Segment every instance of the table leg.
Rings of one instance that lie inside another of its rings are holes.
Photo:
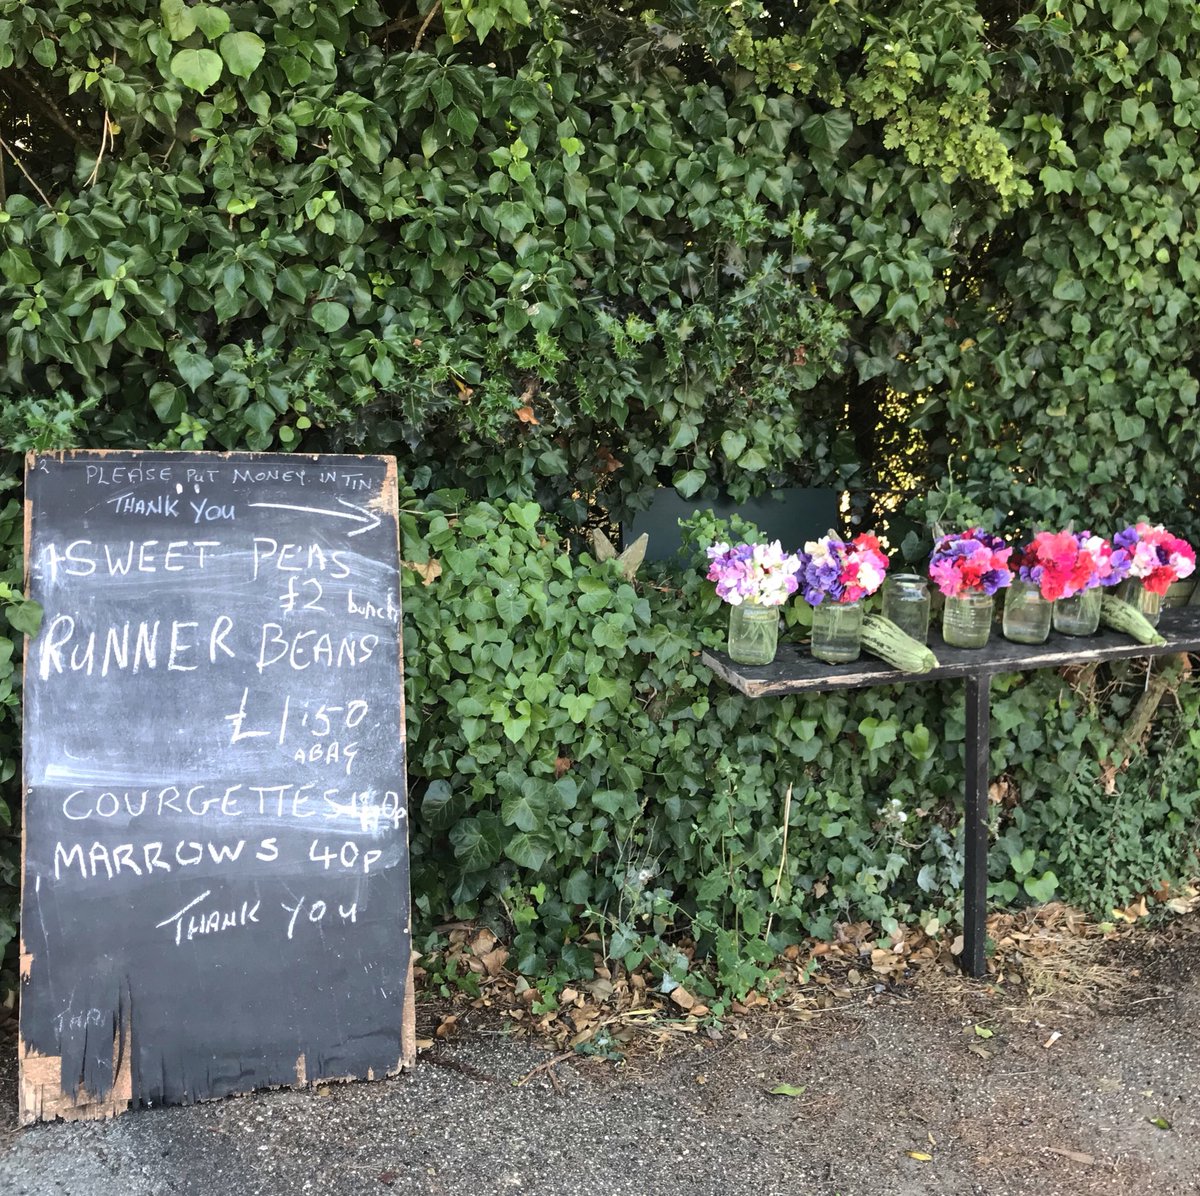
[[[978,674],[966,678],[966,776],[964,814],[964,947],[961,960],[962,969],[974,978],[986,976],[985,942],[986,938],[989,758],[990,752],[990,674]]]

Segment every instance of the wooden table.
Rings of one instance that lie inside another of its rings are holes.
[[[966,697],[966,751],[964,821],[964,947],[961,966],[974,978],[986,975],[987,812],[990,738],[990,680],[996,674],[1149,656],[1200,651],[1200,607],[1191,606],[1164,611],[1158,628],[1166,643],[1153,646],[1142,645],[1107,629],[1093,637],[1077,638],[1052,633],[1045,645],[1019,645],[1000,638],[997,629],[985,649],[971,650],[948,647],[933,630],[929,641],[940,666],[923,674],[908,673],[867,655],[850,664],[830,665],[818,661],[796,644],[782,644],[771,666],[736,665],[724,653],[705,651],[701,659],[718,676],[747,697],[758,698],[945,679],[963,679]]]

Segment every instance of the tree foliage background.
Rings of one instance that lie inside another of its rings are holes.
[[[700,500],[722,488],[739,497],[791,482],[850,488],[915,557],[930,521],[1113,527],[1143,515],[1195,536],[1197,355],[1200,9],[1170,0],[822,0],[782,5],[675,0],[660,7],[520,0],[274,0],[234,3],[140,0],[0,0],[0,445],[0,585],[19,589],[18,449],[67,446],[395,452],[423,517],[409,528],[408,554],[441,562],[443,579],[410,595],[413,793],[432,797],[422,829],[424,909],[536,908],[541,950],[661,894],[633,937],[707,911],[710,931],[758,933],[770,908],[780,789],[798,752],[818,822],[797,837],[777,934],[860,912],[886,917],[953,892],[953,816],[928,760],[957,761],[958,741],[921,738],[944,717],[940,690],[831,700],[764,711],[712,690],[687,646],[718,618],[702,589],[623,595],[603,636],[543,619],[524,670],[451,642],[491,623],[519,642],[504,589],[515,577],[532,610],[549,611],[548,575],[521,576],[517,558],[547,551],[542,532],[518,551],[532,510],[564,535],[646,504],[659,484]],[[1097,903],[1189,869],[1180,845],[1195,828],[1195,782],[1181,782],[1119,869],[1063,879],[1112,851],[1112,792],[1147,776],[1189,775],[1188,697],[1151,734],[1145,763],[1100,782],[1134,700],[1118,682],[1093,692],[1042,676],[1012,682],[1013,709],[1057,711],[1010,761],[1023,800],[997,813],[997,884]],[[0,782],[16,808],[18,635],[0,641]],[[1083,830],[1029,808],[1068,770]],[[618,689],[567,710],[556,695],[598,669],[621,679]],[[463,576],[448,559],[474,510],[488,549]],[[699,857],[717,816],[726,853],[706,889]],[[622,896],[633,856],[655,860],[656,885]],[[921,832],[887,830],[892,798],[920,811]],[[603,567],[563,555],[549,573],[613,580]],[[556,762],[592,756],[591,769],[565,797]],[[487,768],[475,740],[517,756],[506,773]],[[580,839],[581,802],[604,833]],[[863,771],[862,744],[885,754]]]

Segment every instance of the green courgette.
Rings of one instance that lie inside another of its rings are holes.
[[[1130,604],[1111,595],[1104,595],[1101,604],[1101,622],[1117,631],[1130,636],[1138,642],[1145,645],[1160,645],[1166,642],[1144,615]]]
[[[928,672],[938,665],[937,658],[929,648],[907,634],[893,622],[879,615],[866,615],[863,622],[862,645],[866,650],[905,672],[918,673]]]

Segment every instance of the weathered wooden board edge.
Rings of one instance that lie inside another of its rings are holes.
[[[129,1111],[132,1105],[132,1050],[121,1047],[131,1042],[131,1026],[121,1026],[114,1033],[114,1085],[108,1097],[98,1101],[82,1088],[76,1097],[62,1090],[61,1057],[44,1055],[28,1047],[18,1028],[18,1123],[24,1127],[43,1121],[105,1120]],[[401,576],[402,562],[398,497],[398,467],[396,457],[384,454],[278,454],[229,451],[205,454],[224,459],[236,457],[285,457],[290,460],[382,460],[386,471],[378,509],[392,517],[395,527],[397,555],[397,605],[402,617]],[[26,451],[23,485],[23,594],[30,597],[31,575],[32,502],[29,496],[28,478],[40,457],[63,461],[80,457],[153,454],[195,456],[196,450],[72,449],[43,453]],[[410,956],[406,973],[401,1012],[401,1055],[391,1077],[416,1065],[416,1005],[414,963],[418,953],[411,950],[411,891],[409,905]],[[21,793],[22,797],[19,908],[22,913],[25,905],[28,777],[22,757]],[[403,737],[406,722],[403,635],[401,630],[398,644],[400,732]],[[34,960],[25,948],[23,935],[18,934],[19,980],[27,979]],[[297,1060],[297,1086],[309,1086],[305,1071],[304,1055]],[[30,638],[25,635],[22,658],[22,691],[29,656]],[[406,818],[405,839],[408,854],[409,836]],[[407,780],[403,781],[407,808]],[[360,1077],[345,1077],[346,1082]]]
[[[787,656],[812,663],[795,644],[784,646],[785,660],[759,669],[736,665],[725,654],[706,649],[700,653],[702,663],[738,692],[752,698],[779,696],[923,681],[953,680],[980,674],[995,674],[1084,665],[1101,661],[1200,652],[1200,623],[1197,608],[1175,608],[1163,612],[1161,630],[1167,642],[1160,645],[1144,645],[1109,632],[1096,639],[1062,637],[1048,649],[1032,650],[1023,656],[1016,652],[998,660],[986,650],[951,650],[962,657],[924,673],[904,672],[868,655],[853,664],[824,666],[822,671],[809,676],[786,676]],[[1173,634],[1172,623],[1183,623],[1186,635]],[[1004,640],[1005,651],[1021,648]],[[931,645],[936,652],[946,650],[936,643]],[[761,676],[774,670],[776,676]]]
[[[402,582],[403,562],[403,547],[400,534],[398,483],[398,465],[395,456],[385,456],[385,489],[387,493],[387,509],[395,526],[397,571],[395,596],[400,619],[400,630],[398,639],[399,697],[399,721],[398,732],[404,745],[403,761],[405,774],[400,780],[405,799],[405,809],[408,810],[406,709]],[[409,957],[404,989],[401,1028],[401,1056],[398,1070],[409,1070],[416,1065],[416,1008],[414,964],[418,954],[412,947],[411,846],[410,828],[411,816],[406,813],[404,830],[405,840],[405,856],[409,861],[408,926],[404,928],[409,944]]]

